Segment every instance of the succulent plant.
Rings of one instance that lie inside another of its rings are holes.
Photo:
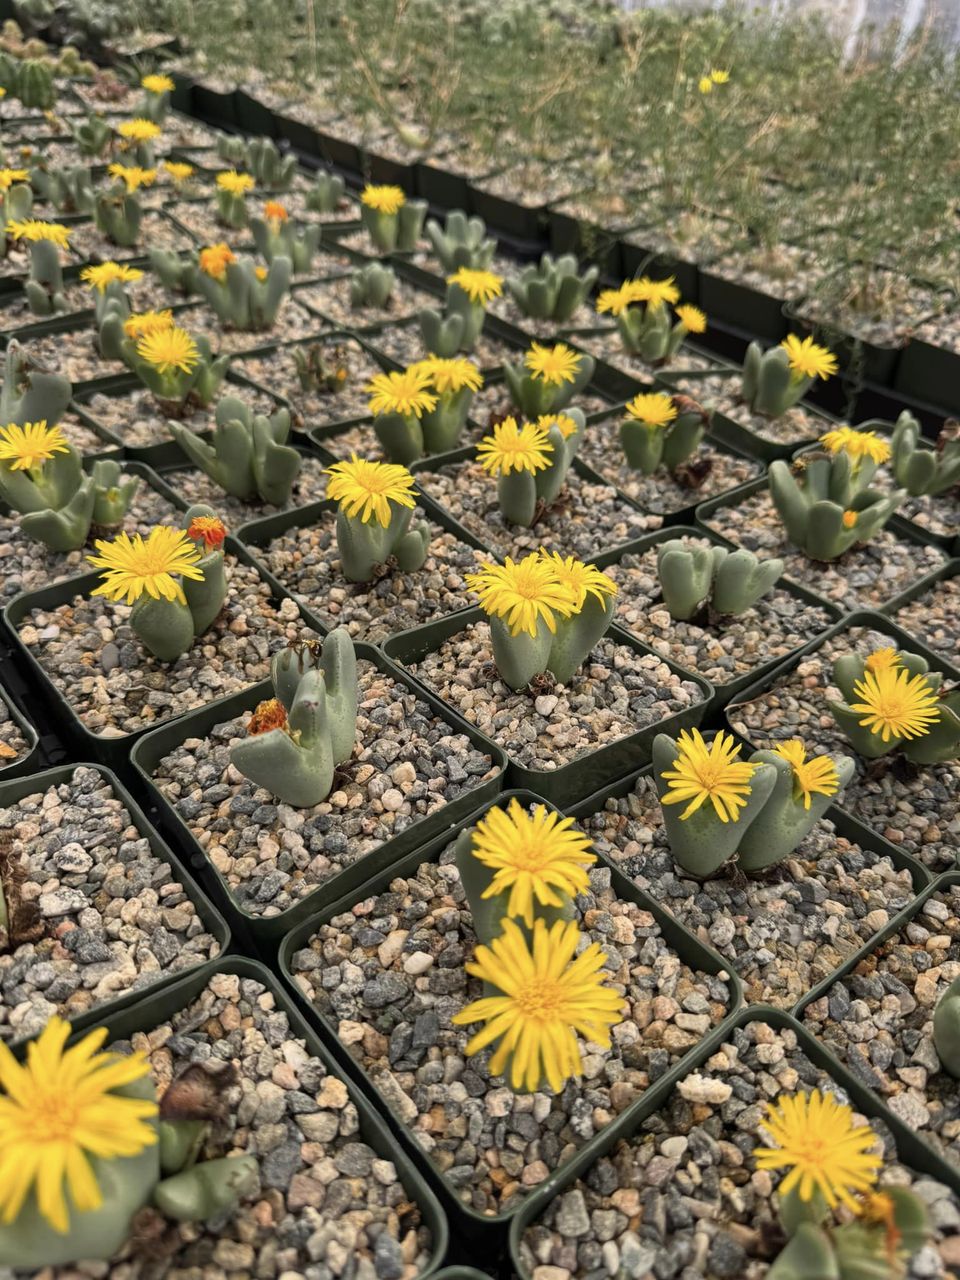
[[[392,186],[375,186],[367,185],[361,195],[361,221],[377,249],[384,254],[396,251],[409,252],[415,248],[419,240],[427,210],[427,202],[422,200],[408,200],[401,188]]]
[[[944,1069],[956,1078],[960,1078],[960,976],[951,982],[939,999],[934,1012],[933,1027],[933,1036],[937,1054]]]
[[[502,292],[502,278],[484,269],[461,267],[448,278],[443,313],[434,308],[423,308],[418,315],[422,339],[428,351],[441,358],[452,358],[459,352],[471,352],[482,331],[486,313],[486,304]]]
[[[50,429],[60,423],[72,397],[72,384],[66,376],[45,372],[32,362],[19,341],[10,339],[3,357],[3,377],[0,386],[0,423],[24,425],[29,422],[44,422]]]
[[[556,500],[585,434],[585,418],[580,410],[572,409],[562,414],[544,415],[534,423],[518,424],[515,418],[508,417],[496,425],[492,434],[484,438],[478,446],[477,456],[484,470],[496,477],[499,507],[504,519],[512,524],[531,527]]]
[[[428,219],[425,226],[425,232],[444,271],[453,274],[463,267],[475,270],[489,270],[496,251],[496,240],[486,236],[486,225],[480,217],[468,218],[460,209],[447,212],[443,229],[435,219]]]
[[[186,425],[168,420],[168,429],[189,459],[229,494],[243,500],[257,499],[279,507],[287,504],[302,464],[301,454],[286,445],[290,430],[290,415],[287,409],[280,409],[270,416],[254,413],[248,404],[235,396],[222,396],[216,406],[214,431],[210,443],[200,438]]]
[[[104,358],[123,361],[169,413],[180,412],[189,404],[206,407],[216,398],[230,365],[231,355],[213,356],[208,339],[203,334],[196,338],[175,324],[171,311],[123,316],[119,308],[108,309],[99,327],[99,347]]]
[[[350,459],[329,467],[328,497],[339,503],[336,524],[336,534],[342,573],[351,582],[370,582],[376,575],[378,568],[393,558],[401,573],[413,572],[424,566],[431,537],[430,527],[424,522],[410,523],[416,504],[413,492],[414,480],[405,467],[389,463],[368,462],[353,454]]]
[[[314,342],[303,346],[295,347],[291,352],[300,386],[305,391],[316,391],[326,394],[336,394],[348,384],[348,369],[343,348],[339,346],[332,347],[334,359],[328,360],[326,352],[330,349],[328,345],[318,342]]]
[[[852,758],[821,756],[808,760],[802,742],[794,739],[771,750],[755,751],[746,762],[738,759],[741,748],[724,731],[717,734],[709,746],[697,729],[682,732],[678,740],[659,733],[653,743],[653,775],[661,803],[664,827],[674,859],[683,870],[698,879],[710,878],[735,859],[742,872],[757,872],[791,855],[852,777],[855,766]],[[680,814],[673,805],[687,805]]]
[[[71,134],[81,156],[93,159],[101,157],[107,149],[114,136],[111,126],[102,116],[92,113],[77,123],[69,123]]]
[[[270,329],[274,324],[280,307],[289,292],[292,276],[292,264],[290,258],[279,256],[273,259],[268,268],[259,268],[249,259],[235,260],[226,265],[224,279],[219,279],[202,270],[198,271],[195,281],[197,291],[209,304],[225,326],[244,331],[261,331]]]
[[[531,418],[560,412],[577,396],[582,393],[592,377],[596,366],[594,358],[587,353],[575,351],[562,341],[549,348],[534,341],[521,366],[510,361],[503,361],[503,375],[514,404],[524,416]]]
[[[0,191],[0,252],[0,256],[6,257],[10,240],[6,228],[10,222],[22,222],[28,218],[33,208],[33,193],[30,183],[32,175],[22,169],[17,171],[21,180],[12,182],[6,189]]]
[[[241,229],[247,227],[249,216],[245,197],[256,186],[252,174],[228,170],[217,173],[214,205],[217,219],[223,226],[233,229]]]
[[[24,240],[29,244],[30,262],[29,275],[23,286],[30,309],[34,315],[47,316],[66,310],[67,304],[63,289],[63,280],[60,253],[69,249],[70,229],[60,224],[28,218],[18,221],[8,221],[5,232],[7,239]]]
[[[217,153],[234,167],[251,173],[259,186],[269,190],[281,191],[289,190],[293,183],[297,168],[297,159],[295,154],[283,156],[272,140],[267,138],[245,139],[238,135],[223,135],[217,139]]]
[[[651,476],[662,466],[673,473],[690,459],[698,448],[711,422],[712,410],[706,409],[690,397],[662,392],[639,393],[624,406],[626,415],[620,423],[619,436],[628,467]]]
[[[39,168],[31,170],[31,186],[42,199],[48,201],[59,213],[92,213],[96,206],[96,197],[93,187],[93,179],[89,166],[75,166],[51,171]]]
[[[357,672],[354,645],[346,628],[340,627],[329,633],[321,643],[292,644],[274,655],[270,667],[276,697],[258,705],[247,727],[247,737],[231,748],[231,764],[245,776],[283,802],[299,808],[313,807],[326,799],[331,790],[336,766],[350,759],[356,739],[357,701]]]
[[[922,443],[922,431],[919,423],[908,410],[904,410],[897,419],[891,439],[892,455],[891,468],[897,482],[912,496],[941,494],[960,485],[960,424],[952,420],[945,421],[933,450]]]
[[[587,298],[599,275],[598,267],[591,267],[581,275],[578,262],[573,255],[565,255],[555,258],[549,253],[544,253],[538,266],[530,263],[517,276],[506,279],[507,290],[524,315],[537,319],[549,319],[561,324],[570,319]]]
[[[249,224],[257,250],[268,264],[280,256],[290,259],[294,274],[304,274],[309,270],[319,247],[321,228],[317,226],[300,228],[290,219],[284,206],[275,200],[265,203],[263,216],[250,217]]]
[[[706,315],[695,306],[679,303],[680,295],[673,278],[659,281],[644,277],[625,281],[619,288],[605,290],[599,295],[597,309],[600,314],[608,312],[616,318],[618,331],[626,351],[649,364],[665,365],[677,352],[689,333],[700,334],[707,329]],[[668,304],[674,307],[676,318],[671,317]]]
[[[783,572],[783,559],[773,558],[761,561],[752,551],[744,549],[732,551],[724,547],[705,544],[688,545],[681,538],[660,543],[657,552],[657,569],[664,603],[673,618],[682,621],[693,619],[705,609],[717,616],[737,616],[746,612],[770,591]]]
[[[339,174],[319,172],[315,176],[314,186],[307,192],[305,198],[306,208],[310,211],[322,214],[331,214],[337,211],[345,195],[345,181]]]
[[[56,89],[51,64],[38,58],[28,58],[23,60],[20,66],[16,84],[16,94],[25,107],[47,111],[52,110],[56,102]]]
[[[357,309],[372,308],[380,311],[385,308],[395,287],[396,277],[392,267],[376,262],[372,262],[354,270],[350,280],[350,303],[352,308]]]
[[[174,250],[168,250],[152,248],[148,250],[148,259],[151,270],[168,290],[189,296],[196,292],[196,286],[198,267],[196,261]]]
[[[139,240],[143,211],[139,201],[135,195],[129,192],[115,192],[96,196],[95,213],[95,221],[98,228],[110,242],[119,246],[130,247],[137,245]]]
[[[162,124],[169,113],[171,102],[171,95],[175,85],[170,76],[154,73],[143,76],[141,86],[144,91],[134,113],[139,118],[145,119],[157,124]]]
[[[837,371],[837,360],[831,353],[808,338],[802,340],[791,334],[777,347],[763,352],[759,344],[754,341],[748,346],[743,365],[742,398],[754,412],[774,419],[782,416],[802,399],[818,377],[825,379]]]

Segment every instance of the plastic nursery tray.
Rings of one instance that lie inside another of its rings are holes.
[[[889,1129],[895,1140],[898,1160],[916,1172],[932,1178],[960,1194],[960,1173],[946,1161],[931,1151],[908,1126],[891,1112],[794,1017],[770,1006],[752,1005],[745,1007],[722,1031],[727,1038],[733,1026],[744,1027],[753,1022],[762,1022],[778,1030],[792,1030],[797,1037],[798,1049],[815,1065],[825,1072],[857,1110],[871,1120],[878,1120]],[[621,1139],[633,1137],[649,1117],[664,1109],[677,1081],[669,1078],[648,1091],[628,1116],[628,1121],[608,1126],[595,1140],[592,1149],[584,1148],[569,1162],[556,1171],[530,1196],[510,1226],[510,1250],[514,1272],[518,1280],[533,1280],[522,1261],[520,1246],[526,1229],[541,1215],[547,1204],[579,1178],[585,1176],[596,1160],[609,1153]],[[703,1066],[724,1040],[715,1035],[705,1038],[685,1066],[685,1074]]]
[[[0,758],[0,784],[23,775],[36,773],[41,757],[40,740],[36,729],[21,710],[5,688],[0,685],[0,699],[7,710],[9,716],[16,725],[28,745],[26,752],[18,759],[10,763],[4,763]],[[3,665],[3,678],[6,682],[12,673],[12,662],[8,659]]]
[[[549,205],[574,197],[584,190],[584,178],[571,177],[571,186],[561,194],[534,205],[525,205],[487,190],[484,184],[493,178],[523,167],[523,162],[514,160],[507,164],[501,164],[482,175],[468,180],[468,212],[481,217],[488,226],[519,240],[533,242],[543,240],[546,232]]]
[[[269,679],[195,710],[140,737],[129,757],[132,764],[146,785],[159,813],[159,821],[179,847],[187,849],[210,870],[229,905],[225,910],[236,933],[257,943],[269,944],[305,920],[312,919],[324,903],[354,890],[368,878],[392,867],[401,856],[441,831],[454,829],[476,805],[494,797],[503,789],[506,755],[433,694],[423,688],[378,649],[362,642],[355,645],[358,661],[366,661],[403,684],[425,702],[433,714],[445,720],[456,732],[465,734],[474,746],[490,755],[498,774],[419,820],[329,878],[290,908],[273,916],[256,916],[238,905],[225,880],[211,866],[192,831],[152,778],[158,762],[188,738],[205,737],[214,726],[253,710],[259,702],[273,695],[273,685]]]
[[[894,373],[893,386],[894,391],[907,398],[942,407],[943,413],[960,413],[960,353],[945,346],[938,346],[925,340],[912,337],[901,355]],[[947,309],[947,315],[955,315],[960,303],[956,301]]]
[[[602,553],[593,560],[599,569],[605,569],[620,562],[625,555],[640,555],[650,548],[676,538],[689,537],[707,541],[718,546],[726,545],[720,537],[711,531],[687,525],[670,525],[609,552]],[[704,718],[708,720],[719,711],[741,691],[755,683],[767,672],[780,665],[805,644],[792,652],[763,662],[754,670],[725,683],[710,681],[713,695]],[[845,615],[837,606],[825,603],[814,593],[786,578],[782,578],[776,584],[777,588],[806,603],[824,609],[833,624]],[[703,678],[678,663],[673,664],[692,678]],[[618,621],[617,626],[622,630],[634,635],[628,625]],[[660,603],[659,596],[652,607]]]
[[[901,609],[943,581],[957,577],[960,572],[960,558],[955,558],[948,561],[937,570],[921,579],[898,596],[895,601],[878,611],[894,620],[897,613]],[[960,648],[953,659],[943,656],[938,656],[938,661],[953,668],[960,674]],[[913,639],[911,634],[901,627],[905,635],[911,635],[911,644],[915,645],[919,642]]]
[[[784,298],[765,289],[756,289],[740,280],[727,277],[722,270],[725,256],[722,252],[699,265],[699,304],[712,322],[716,320],[750,332],[767,345],[776,345],[787,335],[790,325],[784,311]],[[747,243],[731,247],[734,251],[758,246]]]
[[[431,1234],[432,1248],[430,1261],[418,1275],[417,1280],[433,1276],[445,1254],[449,1241],[449,1230],[445,1215],[433,1193],[392,1135],[385,1120],[340,1069],[329,1048],[303,1017],[283,986],[262,963],[240,956],[228,956],[141,999],[127,1008],[99,1019],[97,1024],[108,1028],[108,1043],[128,1039],[137,1032],[149,1032],[181,1011],[200,995],[215,975],[228,974],[257,981],[271,994],[277,1009],[287,1016],[291,1035],[304,1041],[309,1054],[321,1061],[327,1073],[343,1082],[358,1114],[359,1124],[357,1139],[367,1144],[379,1156],[392,1162],[409,1197],[422,1211],[423,1219]]]
[[[622,776],[649,760],[651,742],[658,732],[675,732],[700,724],[714,696],[713,685],[656,653],[628,632],[613,624],[607,633],[609,639],[630,649],[639,657],[653,655],[665,663],[674,673],[696,685],[702,694],[702,701],[595,749],[589,751],[552,771],[525,767],[506,754],[508,762],[508,786],[527,789],[555,804],[570,804],[588,795],[609,779]],[[393,636],[382,643],[383,651],[405,669],[439,647],[445,641],[487,618],[480,608],[471,608],[421,625]],[[407,677],[423,689],[430,691],[430,687],[419,675],[407,670]],[[498,750],[493,739],[475,729],[484,742]],[[451,713],[458,714],[452,706]]]
[[[280,972],[309,1020],[319,1028],[325,1039],[335,1042],[337,1057],[343,1069],[386,1109],[388,1104],[379,1096],[376,1083],[341,1044],[336,1025],[310,1002],[297,982],[291,966],[293,956],[324,925],[338,915],[349,913],[355,904],[388,891],[394,879],[413,873],[424,863],[435,862],[460,831],[472,828],[494,805],[503,807],[513,797],[522,805],[544,804],[557,813],[556,806],[530,790],[513,789],[474,809],[464,820],[417,847],[391,866],[381,870],[298,925],[282,941],[279,953]],[[720,954],[687,931],[671,914],[628,878],[601,853],[597,854],[596,868],[610,871],[611,885],[618,898],[633,903],[653,915],[665,939],[683,963],[713,975],[724,975],[729,987],[730,1001],[727,1013],[705,1039],[719,1043],[743,1003],[743,985]],[[459,1198],[456,1188],[430,1159],[407,1126],[394,1122],[394,1130],[427,1182],[436,1189],[462,1241],[494,1249],[505,1244],[507,1227],[520,1211],[520,1206],[494,1215],[481,1214]],[[689,1060],[699,1049],[698,1045],[644,1092],[640,1100],[687,1073]],[[603,1130],[624,1125],[640,1103],[633,1103]],[[599,1139],[589,1139],[579,1155],[592,1149]]]
[[[733,547],[741,545],[716,531],[710,523],[711,515],[722,507],[733,507],[760,491],[768,487],[768,479],[762,476],[701,503],[696,509],[695,515],[697,524],[714,532],[723,544]],[[925,532],[922,536],[918,526],[894,514],[883,526],[902,540],[916,545],[935,546],[935,540]],[[926,588],[940,568],[922,576],[908,588],[883,603],[880,607],[884,613],[893,611],[908,599],[911,592],[916,595],[918,588]],[[823,604],[830,605],[835,604],[817,592],[811,591]],[[815,581],[815,562],[810,561],[811,579]],[[787,574],[790,582],[796,581]]]
[[[70,781],[78,767],[93,769],[109,784],[115,798],[123,804],[140,837],[147,839],[154,857],[168,865],[196,910],[205,930],[215,938],[222,954],[228,949],[231,935],[226,921],[196,881],[195,874],[161,837],[150,823],[140,807],[113,771],[100,764],[79,761],[8,781],[4,778],[0,783],[0,811],[25,798]],[[69,1017],[75,1033],[96,1024],[139,1001],[152,998],[169,986],[173,977],[179,980],[183,974],[174,975],[162,970],[157,978],[117,996],[102,1004]],[[194,967],[203,973],[216,961],[205,961]],[[10,1043],[22,1043],[22,1036]]]

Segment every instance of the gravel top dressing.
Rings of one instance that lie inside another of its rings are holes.
[[[706,371],[716,366],[716,361],[708,356],[693,352],[683,346],[666,365],[647,362],[625,350],[622,339],[617,329],[611,329],[603,333],[574,333],[573,340],[578,347],[644,383],[651,382],[662,374],[671,375],[678,372],[695,371]],[[597,322],[600,317],[593,316]]]
[[[422,337],[418,323],[403,325],[393,325],[370,337],[370,342],[378,350],[401,366],[405,366],[425,358],[429,353]],[[472,360],[483,370],[497,369],[506,360],[516,360],[522,357],[522,352],[514,345],[503,340],[488,332],[482,332],[472,350],[461,354]],[[442,304],[437,299],[436,306],[442,311]]]
[[[316,346],[334,374],[340,368],[345,376],[336,382],[337,390],[303,389],[298,376],[292,348],[280,348],[266,354],[238,358],[233,364],[235,371],[290,401],[295,429],[304,431],[334,423],[367,416],[370,394],[366,389],[368,383],[382,371],[382,367],[354,339],[325,337],[304,344],[307,350]]]
[[[513,416],[520,420],[525,416],[516,406],[505,383],[488,383],[474,395],[471,407],[471,417],[483,427],[492,430],[493,426],[507,416]],[[611,406],[609,400],[588,390],[575,397],[572,406],[578,408],[587,416],[601,412]]]
[[[327,464],[320,458],[310,454],[302,456],[301,469],[292,487],[290,500],[281,507],[263,502],[256,496],[248,500],[240,499],[228,494],[198,467],[184,467],[162,473],[162,477],[184,502],[192,505],[202,503],[213,507],[231,532],[235,532],[242,524],[320,500],[325,496],[327,481],[325,473]]]
[[[4,945],[0,960],[0,1039],[36,1036],[55,1013],[70,1020],[173,973],[180,973],[217,956],[219,947],[169,866],[156,857],[107,781],[95,770],[79,766],[68,781],[28,795],[0,810],[0,859],[11,924],[0,932]]]
[[[960,576],[943,578],[911,601],[901,606],[892,616],[895,622],[955,666],[960,664]]]
[[[777,444],[798,446],[816,439],[830,429],[830,423],[817,413],[799,404],[787,410],[781,417],[772,419],[762,414],[752,412],[749,406],[739,397],[740,377],[712,376],[700,379],[678,379],[677,386],[679,390],[693,397],[707,409],[711,409],[733,420],[748,431],[764,440]]]
[[[99,392],[83,403],[84,410],[103,429],[113,433],[125,446],[141,448],[153,445],[172,442],[173,438],[167,427],[168,415],[148,391],[137,388],[130,391],[109,395]],[[265,393],[237,384],[226,383],[222,393],[238,397],[256,413],[272,413],[277,405]],[[190,412],[178,420],[198,434],[212,431],[215,424],[215,408],[190,407]]]
[[[421,308],[437,305],[436,297],[400,278],[396,279],[384,308],[369,306],[354,306],[351,300],[351,277],[343,275],[340,279],[324,281],[305,287],[297,292],[298,301],[308,305],[337,325],[361,329],[415,315]]]
[[[4,769],[10,766],[29,752],[30,744],[13,715],[5,699],[0,698],[0,778]]]
[[[465,735],[434,714],[414,692],[362,659],[358,664],[359,705],[356,742],[352,759],[339,769],[329,798],[310,809],[288,807],[248,780],[230,764],[230,747],[245,736],[247,714],[214,726],[206,738],[190,738],[163,758],[153,771],[153,781],[192,832],[216,871],[224,878],[237,903],[249,914],[266,918],[287,909],[357,859],[497,773],[492,757],[474,748]]]
[[[510,1210],[635,1100],[727,1013],[731,994],[723,979],[689,968],[664,939],[653,915],[614,893],[608,868],[593,869],[588,891],[577,897],[575,915],[588,941],[597,942],[605,954],[604,981],[625,997],[624,1019],[612,1028],[612,1048],[582,1045],[584,1076],[555,1093],[547,1086],[531,1094],[516,1093],[504,1077],[489,1074],[490,1048],[469,1059],[465,1052],[472,1028],[454,1026],[450,1018],[482,993],[483,981],[465,974],[478,942],[450,845],[435,862],[427,862],[324,925],[292,956],[291,971],[304,994],[335,1027],[339,1039],[371,1078],[393,1116],[403,1122],[465,1203],[484,1215]]]
[[[293,297],[287,295],[280,304],[275,321],[270,328],[258,330],[243,330],[225,327],[212,308],[204,305],[191,313],[189,328],[193,336],[206,336],[214,353],[240,353],[278,342],[302,341],[323,328],[323,322],[297,303]]]
[[[810,755],[822,752],[850,754],[857,762],[857,773],[843,794],[842,805],[883,836],[920,859],[937,873],[955,867],[960,833],[960,761],[924,766],[914,765],[894,753],[871,762],[858,758],[828,709],[828,700],[842,700],[832,681],[832,662],[843,653],[856,652],[864,656],[891,643],[887,636],[858,627],[838,634],[754,700],[728,708],[727,717],[732,728],[759,748],[786,739],[801,737]]]

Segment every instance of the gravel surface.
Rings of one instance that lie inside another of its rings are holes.
[[[846,1101],[844,1091],[805,1056],[793,1031],[758,1021],[736,1029],[703,1066],[680,1081],[661,1108],[567,1188],[524,1233],[520,1248],[525,1267],[535,1280],[629,1276],[639,1280],[762,1280],[784,1243],[778,1220],[775,1173],[757,1169],[752,1152],[766,1142],[759,1129],[765,1105],[784,1093],[821,1088]],[[960,1202],[947,1188],[899,1164],[892,1136],[879,1121],[871,1122],[885,1161],[879,1178],[882,1184],[908,1185],[930,1206],[934,1239],[914,1256],[907,1280],[942,1280],[960,1256]]]
[[[144,210],[137,243],[132,246],[121,246],[114,243],[92,223],[79,223],[72,229],[70,241],[74,252],[83,260],[125,260],[143,255],[148,248],[155,248],[185,251],[195,247],[195,241],[162,213],[156,210]]]
[[[382,567],[382,574],[369,583],[350,583],[342,575],[336,535],[336,511],[325,512],[308,527],[294,527],[253,551],[259,562],[279,579],[286,590],[330,629],[343,624],[354,638],[378,644],[393,634],[475,604],[475,598],[465,585],[464,574],[477,570],[478,551],[435,525],[424,566],[414,573],[401,573],[394,564]],[[428,518],[420,508],[411,516],[414,523]]]
[[[875,270],[872,276],[877,294],[871,306],[854,307],[843,301],[812,297],[805,299],[797,305],[797,314],[810,321],[835,327],[845,334],[880,347],[903,346],[918,326],[944,308],[947,298],[894,271]]]
[[[504,417],[510,415],[520,419],[524,416],[514,403],[508,389],[504,383],[488,383],[474,395],[471,408],[471,415],[474,420],[489,430]],[[587,390],[576,397],[570,406],[580,409],[587,416],[609,409],[612,403],[610,399]],[[522,355],[517,358],[516,363],[522,363]]]
[[[302,344],[304,348],[319,346],[325,362],[334,371],[341,367],[347,374],[338,391],[303,390],[298,379],[292,348],[279,348],[269,353],[238,358],[232,363],[235,371],[290,401],[295,430],[306,430],[367,416],[370,397],[367,384],[384,369],[355,339],[338,336],[315,339]]]
[[[953,538],[960,536],[960,489],[955,489],[936,495],[921,495],[917,497],[908,497],[898,510],[898,515],[911,521],[936,536]]]
[[[202,1158],[254,1155],[259,1164],[259,1190],[233,1211],[204,1223],[172,1223],[149,1208],[143,1212],[143,1229],[152,1246],[148,1251],[125,1247],[100,1275],[132,1280],[203,1276],[208,1280],[343,1275],[348,1270],[360,1280],[411,1280],[428,1265],[432,1243],[413,1189],[401,1184],[394,1163],[362,1139],[357,1110],[342,1082],[312,1052],[268,989],[253,978],[217,973],[195,999],[165,1023],[109,1047],[117,1051],[139,1050],[148,1056],[161,1097],[171,1081],[193,1064],[207,1064],[210,1071],[231,1067],[236,1079],[225,1093],[225,1116],[208,1137]],[[72,1280],[92,1272],[86,1267],[48,1269],[32,1280]]]
[[[652,364],[626,351],[618,330],[614,328],[601,333],[575,332],[571,336],[577,347],[586,351],[643,383],[649,383],[663,373],[672,374],[685,371],[707,371],[716,366],[718,362],[705,353],[694,352],[684,345],[667,364]]]
[[[351,276],[341,276],[340,278],[306,286],[297,293],[298,300],[314,309],[332,323],[345,328],[365,329],[416,315],[423,308],[437,305],[437,297],[397,277],[384,307],[367,306],[353,307],[350,296]]]
[[[653,915],[613,892],[609,868],[593,869],[588,892],[576,898],[576,917],[587,938],[606,953],[605,982],[625,997],[624,1020],[612,1028],[612,1049],[582,1047],[584,1079],[570,1081],[558,1095],[547,1087],[532,1094],[515,1093],[505,1078],[489,1074],[490,1049],[468,1060],[464,1051],[472,1029],[453,1026],[451,1017],[482,993],[483,983],[463,971],[478,942],[450,845],[436,860],[392,881],[388,891],[366,898],[322,927],[292,956],[291,971],[305,995],[336,1028],[337,1037],[373,1080],[387,1109],[407,1126],[464,1202],[480,1213],[507,1212],[635,1100],[729,1011],[731,994],[725,981],[687,966],[664,939]]]
[[[301,470],[293,485],[290,500],[281,507],[264,503],[257,498],[242,500],[227,494],[219,485],[197,467],[184,467],[162,472],[162,477],[175,491],[182,500],[190,504],[205,503],[215,508],[230,532],[236,532],[242,524],[289,509],[299,507],[323,498],[326,491],[327,478],[324,473],[327,465],[324,460],[314,455],[303,455]]]
[[[933,1014],[938,1000],[960,972],[960,886],[950,884],[933,895],[905,925],[804,1011],[804,1023],[865,1082],[879,1093],[902,1120],[954,1164],[960,1156],[960,1100],[955,1079],[941,1068],[933,1038]]]
[[[169,418],[146,389],[136,389],[109,395],[99,392],[83,403],[83,409],[100,428],[114,434],[125,446],[139,448],[172,442],[173,438],[166,425]],[[239,384],[225,382],[222,392],[239,398],[251,407],[255,413],[272,413],[277,406],[275,401],[265,393]],[[198,434],[212,431],[215,421],[215,406],[208,408],[195,408],[181,421]]]
[[[779,244],[772,248],[754,247],[744,250],[728,250],[715,262],[702,264],[705,271],[725,281],[733,282],[777,299],[787,300],[799,298],[824,276],[824,265],[815,252],[793,245]]]
[[[923,576],[937,569],[948,558],[941,549],[908,542],[888,527],[881,530],[867,543],[855,546],[835,561],[828,563],[812,561],[789,544],[768,490],[764,489],[739,499],[735,505],[721,507],[701,519],[707,527],[737,544],[769,556],[781,556],[785,561],[785,576],[847,609],[881,608]]]
[[[637,654],[608,635],[597,644],[569,685],[555,685],[550,692],[514,692],[499,679],[495,671],[489,625],[484,620],[470,625],[415,663],[406,664],[411,672],[524,767],[548,772],[701,702],[702,695],[695,685],[675,674],[656,656]]]
[[[662,823],[662,812],[652,777],[644,775],[624,798],[607,800],[605,807],[580,822],[596,846],[707,945],[712,945],[731,962],[744,981],[747,1000],[789,1008],[885,926],[914,896],[909,871],[896,869],[891,861],[837,835],[833,824],[822,819],[789,859],[751,878],[726,873],[703,883],[685,875],[673,860]]]
[[[894,754],[873,762],[859,761],[826,705],[841,696],[832,682],[832,663],[840,654],[853,651],[865,655],[892,642],[889,635],[859,627],[846,630],[811,654],[756,699],[727,708],[729,724],[757,747],[767,747],[773,742],[800,736],[810,752],[845,752],[858,762],[857,774],[844,792],[843,805],[865,823],[937,872],[955,867],[960,826],[960,761],[919,767]]]
[[[279,342],[300,342],[310,338],[323,328],[323,323],[317,316],[312,315],[289,295],[281,302],[274,325],[264,330],[242,330],[224,327],[212,308],[203,305],[191,316],[190,331],[195,337],[201,335],[207,337],[214,352],[239,354]]]
[[[278,803],[266,790],[256,787],[230,764],[230,746],[245,736],[246,714],[214,726],[206,738],[190,738],[159,761],[151,778],[192,832],[240,906],[255,917],[271,917],[283,911],[384,842],[496,774],[491,756],[473,747],[466,736],[435,715],[414,691],[363,660],[358,663],[359,706],[355,754],[339,771],[328,799],[309,810]]]
[[[897,610],[892,616],[896,623],[955,666],[960,665],[960,576],[943,578],[917,597]]]
[[[730,419],[761,440],[787,446],[798,446],[815,440],[831,428],[831,423],[813,410],[805,408],[802,404],[795,405],[779,418],[771,419],[762,414],[752,412],[749,406],[739,398],[740,374],[728,375],[713,375],[706,378],[678,379],[677,386],[679,390],[695,398],[707,408],[711,408]]]
[[[586,559],[659,528],[662,522],[659,516],[640,513],[619,497],[611,486],[584,480],[573,468],[568,472],[564,487],[553,506],[541,516],[531,528],[508,524],[499,510],[496,479],[488,475],[477,462],[464,461],[446,465],[436,470],[417,472],[418,483],[424,494],[436,501],[454,518],[498,556],[520,557],[542,546]]]
[[[0,1039],[36,1036],[55,1013],[70,1020],[174,973],[181,973],[219,955],[219,947],[170,867],[156,856],[107,780],[96,771],[79,765],[69,780],[30,794],[0,810],[0,857],[13,930],[2,930],[4,947],[0,956]]]
[[[0,332],[16,329],[22,326],[40,323],[51,317],[34,316],[24,294],[15,294],[5,299],[0,315]],[[143,279],[129,285],[127,291],[135,310],[141,311],[169,305],[166,292],[155,279],[145,272]],[[85,320],[78,320],[78,324],[89,328],[93,326],[92,312],[96,293],[84,284],[66,282],[63,292],[66,305],[62,317],[77,312],[90,312]],[[35,339],[29,344],[32,355],[39,356],[42,352],[47,358],[60,357],[59,343],[71,335],[59,334],[55,343],[49,344],[44,339]],[[79,380],[71,374],[72,380]]]
[[[425,358],[429,354],[421,335],[418,323],[389,326],[369,339],[376,349],[400,365],[405,366]],[[517,347],[487,332],[482,332],[473,349],[463,354],[474,361],[485,372],[501,367],[504,361],[518,358]]]
[[[268,677],[270,651],[301,634],[299,613],[293,601],[273,602],[270,589],[252,568],[227,555],[228,590],[224,607],[212,626],[174,663],[163,663],[149,655],[128,624],[131,607],[96,597],[75,596],[72,601],[48,610],[35,609],[19,627],[19,636],[90,733],[112,739],[150,727]]]
[[[489,306],[490,313],[499,317],[518,328],[538,338],[555,340],[557,334],[574,328],[591,326],[597,322],[593,299],[589,298],[582,303],[571,316],[562,321],[552,318],[537,318],[525,313],[508,292],[506,281],[512,278],[519,280],[520,264],[510,263],[504,283],[504,293],[498,298],[492,300]],[[575,341],[580,345],[579,338],[575,337]]]
[[[30,751],[31,746],[13,715],[5,698],[0,695],[0,772],[14,763]]]
[[[663,604],[656,567],[657,547],[652,547],[641,554],[628,555],[604,570],[620,587],[616,620],[658,653],[721,687],[775,659],[782,659],[826,629],[833,620],[823,608],[809,604],[785,590],[776,588],[739,617],[675,621]],[[685,546],[710,545],[701,539],[683,538]]]

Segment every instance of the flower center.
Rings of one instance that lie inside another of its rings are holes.
[[[28,1122],[30,1140],[38,1144],[73,1141],[78,1121],[78,1109],[74,1098],[59,1091],[38,1091],[31,1100]]]
[[[514,997],[516,1004],[525,1017],[546,1022],[562,1016],[566,1003],[566,992],[562,984],[548,978],[536,977],[519,990]]]

